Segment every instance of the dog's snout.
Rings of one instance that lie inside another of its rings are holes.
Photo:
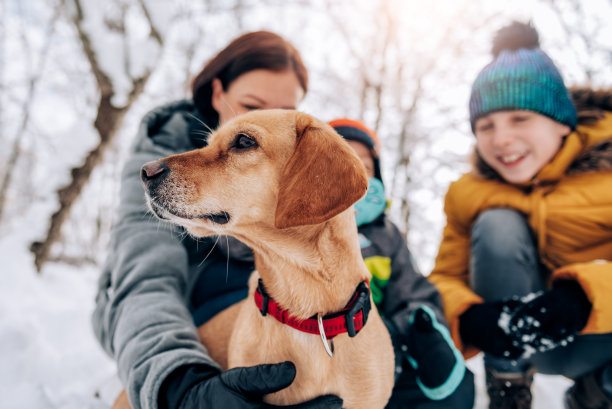
[[[154,161],[146,163],[142,166],[141,171],[141,179],[145,186],[151,189],[155,188],[169,173],[168,167],[161,161]]]
[[[142,166],[141,177],[143,181],[147,181],[156,178],[167,170],[167,168],[163,162],[153,161],[154,162],[149,162]]]

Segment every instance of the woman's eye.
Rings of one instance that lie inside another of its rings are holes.
[[[243,133],[239,133],[235,138],[232,147],[238,150],[245,150],[257,147],[258,145],[256,140],[252,137],[248,135]]]
[[[243,105],[243,106],[246,110],[251,111],[260,109],[260,107],[252,105],[244,104]]]

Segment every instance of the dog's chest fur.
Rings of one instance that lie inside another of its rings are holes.
[[[250,296],[242,303],[229,344],[228,355],[228,367],[251,366],[265,362],[270,363],[291,361],[296,365],[297,373],[295,380],[288,388],[266,397],[267,402],[278,405],[295,404],[325,394],[334,394],[340,396],[344,401],[343,407],[350,409],[372,409],[384,407],[390,395],[393,384],[393,353],[387,331],[378,314],[371,314],[363,330],[351,339],[345,332],[333,338],[334,356],[330,357],[326,352],[319,335],[305,333],[281,323],[271,316],[263,316],[255,306],[252,296],[259,275],[255,271],[251,277]]]

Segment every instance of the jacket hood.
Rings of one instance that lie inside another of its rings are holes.
[[[607,89],[595,90],[583,87],[570,88],[572,99],[577,110],[579,125],[585,125],[594,124],[598,120],[603,118],[606,112],[612,112],[612,89]]]
[[[585,126],[592,126],[595,128],[604,128],[599,130],[601,141],[591,146],[580,155],[576,159],[570,166],[567,173],[572,174],[595,170],[607,170],[612,169],[612,124],[610,120],[612,113],[612,89],[604,90],[594,90],[587,88],[571,88],[572,98],[577,109],[579,124]]]

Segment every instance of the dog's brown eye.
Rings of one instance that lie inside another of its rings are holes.
[[[255,148],[258,146],[257,141],[252,137],[248,135],[243,133],[239,133],[235,138],[231,148],[238,150],[245,150]]]

